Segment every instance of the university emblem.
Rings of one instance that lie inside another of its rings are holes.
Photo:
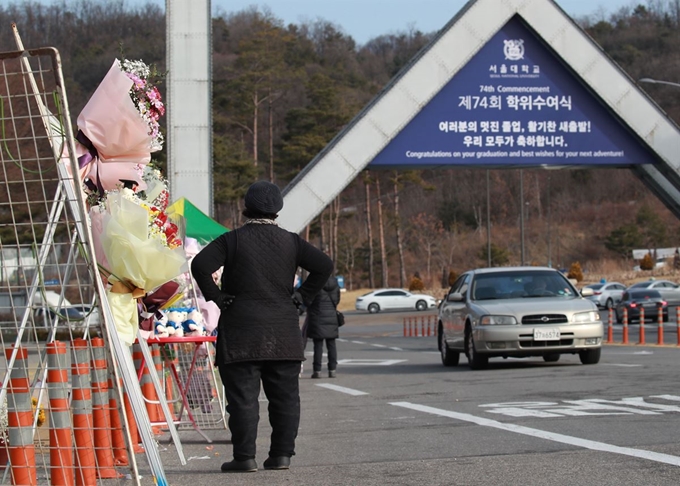
[[[516,61],[524,59],[524,48],[522,39],[514,39],[512,40],[504,40],[504,54],[506,60]]]

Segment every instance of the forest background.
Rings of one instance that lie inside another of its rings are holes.
[[[568,269],[577,263],[583,271],[583,282],[606,278],[629,282],[654,275],[675,274],[671,266],[651,272],[633,272],[632,248],[680,247],[680,222],[628,169],[516,170],[488,170],[491,199],[487,215],[487,171],[478,169],[440,169],[417,171],[364,170],[307,229],[303,236],[329,253],[349,290],[393,286],[407,288],[417,274],[428,290],[446,288],[453,276],[476,266],[496,265],[520,264],[523,249],[526,263]],[[437,33],[409,30],[378,36],[360,46],[337,25],[325,19],[286,25],[268,10],[253,7],[244,11],[219,13],[212,19],[214,218],[229,228],[240,226],[243,194],[253,180],[269,179],[283,188]],[[165,71],[165,18],[163,9],[153,4],[131,7],[120,1],[83,0],[43,5],[31,1],[0,6],[0,51],[16,51],[10,25],[15,21],[26,47],[55,46],[61,54],[72,123],[116,58],[140,59]],[[575,20],[633,80],[647,77],[674,82],[680,81],[680,0],[651,0],[642,4]],[[680,87],[645,84],[641,88],[674,120],[680,120]],[[164,168],[165,152],[153,154],[156,164]],[[0,214],[0,239],[3,232],[4,216]]]

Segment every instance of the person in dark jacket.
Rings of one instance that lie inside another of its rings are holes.
[[[223,472],[257,472],[256,443],[260,404],[258,400],[261,385],[269,402],[268,412],[272,431],[268,458],[264,462],[264,469],[288,469],[293,455],[300,421],[299,375],[304,355],[299,326],[298,302],[311,303],[334,270],[333,262],[327,255],[295,234],[280,228],[275,220],[284,203],[279,187],[266,181],[258,181],[250,186],[245,196],[244,216],[248,219],[242,227],[221,235],[199,252],[192,262],[191,268],[194,279],[206,299],[214,301],[221,309],[216,346],[216,361],[225,391],[233,451],[233,460],[222,465]],[[308,276],[293,295],[294,276],[299,266],[307,271]],[[224,266],[220,287],[213,281],[212,273]]]
[[[310,378],[321,378],[323,347],[325,340],[328,356],[328,377],[336,378],[337,356],[336,340],[339,334],[339,328],[337,314],[337,306],[340,300],[340,290],[337,279],[331,276],[324,286],[322,291],[318,293],[307,310],[308,320],[307,337],[313,339],[314,347],[313,372]]]

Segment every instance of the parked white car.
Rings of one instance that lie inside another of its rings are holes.
[[[367,293],[356,299],[355,306],[356,310],[368,311],[370,313],[376,313],[382,310],[412,310],[423,311],[437,307],[438,302],[436,298],[430,295],[413,293],[397,288],[388,288],[384,289],[380,289]]]

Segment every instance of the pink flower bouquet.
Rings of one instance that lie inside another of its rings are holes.
[[[141,189],[145,187],[140,168],[150,161],[151,153],[162,149],[163,138],[160,132],[158,120],[165,112],[159,91],[150,81],[150,68],[142,61],[116,60],[78,117],[77,122],[79,130],[77,137],[76,152],[79,163],[81,180],[85,181],[90,190],[99,192],[101,197],[105,191],[117,189],[126,181],[130,181]]]

